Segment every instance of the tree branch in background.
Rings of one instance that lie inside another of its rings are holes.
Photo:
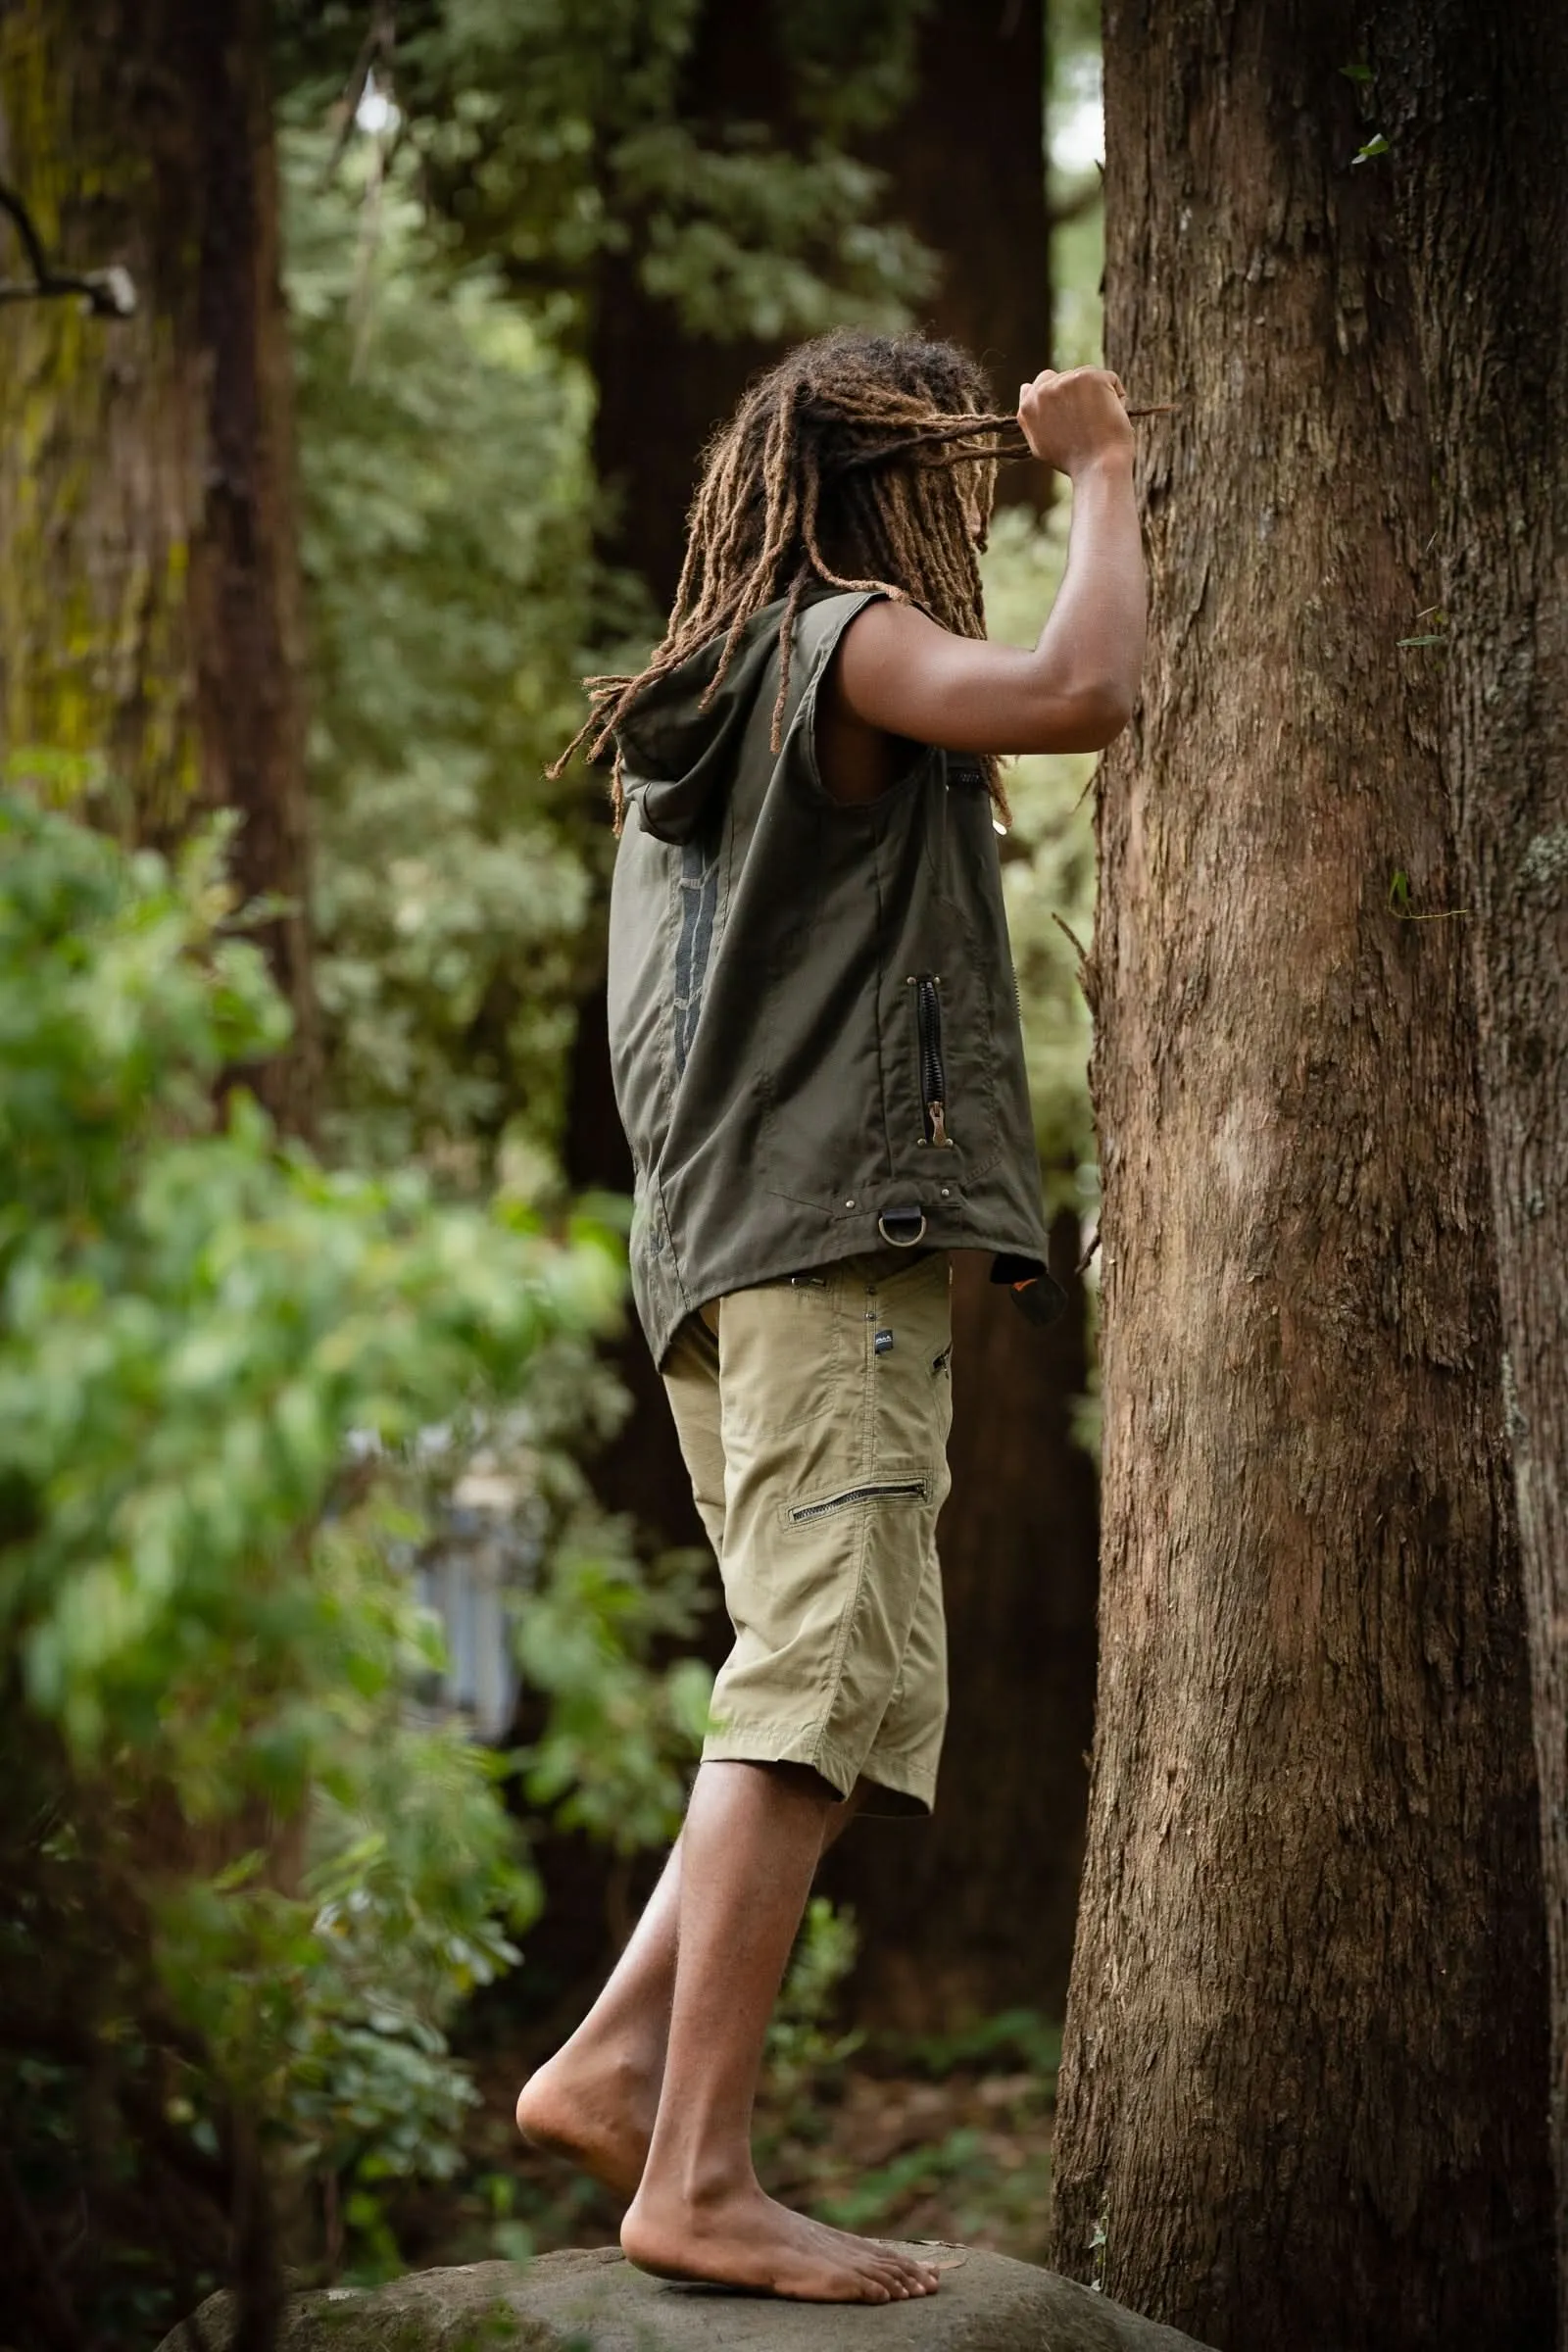
[[[80,295],[91,315],[109,318],[125,318],[135,314],[137,294],[129,272],[119,264],[87,273],[62,272],[50,264],[37,229],[21,195],[0,181],[0,208],[13,219],[31,275],[30,279],[0,280],[0,303],[56,298],[73,294]]]
[[[365,38],[335,110],[339,118],[332,150],[321,174],[323,186],[334,179],[354,131],[362,103],[378,67],[388,95],[391,90],[392,62],[396,38],[396,18],[394,0],[377,0]]]

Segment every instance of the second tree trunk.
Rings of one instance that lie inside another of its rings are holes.
[[[1105,1182],[1104,1455],[1102,1660],[1088,1861],[1069,2009],[1058,2142],[1057,2262],[1226,2352],[1544,2351],[1550,2338],[1544,1953],[1518,1553],[1501,1403],[1499,1314],[1462,928],[1458,901],[1431,685],[1396,640],[1419,633],[1431,515],[1419,359],[1403,268],[1357,103],[1353,17],[1236,0],[1204,12],[1116,0],[1106,13],[1108,357],[1140,398],[1182,403],[1146,445],[1155,627],[1140,724],[1102,776],[1096,1091]]]

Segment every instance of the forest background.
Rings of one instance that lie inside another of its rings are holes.
[[[614,2209],[519,2159],[508,2113],[520,2075],[585,2005],[677,1823],[724,1625],[662,1397],[626,1322],[620,1262],[629,1171],[609,1097],[601,1001],[610,836],[599,779],[543,772],[577,721],[580,676],[656,636],[700,445],[754,368],[790,339],[840,321],[956,332],[994,365],[1000,397],[1040,366],[1099,357],[1098,25],[1085,7],[1010,10],[1004,39],[971,40],[967,11],[895,0],[756,20],[724,6],[299,5],[197,40],[184,23],[20,6],[0,29],[1,166],[61,266],[130,266],[136,319],[43,303],[0,313],[5,400],[7,1268],[4,1354],[8,1820],[0,2197],[22,2303],[6,2340],[66,2346],[143,2340],[230,2276],[265,2303],[280,2264],[331,2280],[609,2234]],[[834,2219],[959,2229],[1037,2256],[1046,2247],[1051,2100],[1082,1838],[1093,1696],[1096,1519],[1091,1292],[1078,1267],[1096,1198],[1077,945],[1093,923],[1088,760],[1021,762],[1004,855],[1056,1259],[1072,1311],[1045,1340],[970,1286],[959,1308],[976,1360],[947,1544],[959,1726],[938,1831],[846,1856],[811,1916],[772,2056],[767,2126],[775,2177]],[[201,365],[261,417],[232,463],[257,510],[261,620],[217,656],[185,604],[194,557],[175,476]],[[1031,642],[1060,570],[1063,522],[1036,466],[1013,469],[986,566],[993,632]],[[236,1064],[252,1078],[213,1128],[201,1106]],[[203,288],[189,221],[234,283]]]
[[[582,2009],[676,1820],[723,1631],[657,1386],[624,1314],[625,1157],[609,1092],[602,988],[609,828],[598,780],[544,771],[578,717],[580,670],[647,646],[671,586],[696,451],[760,359],[832,319],[930,322],[982,354],[998,387],[1096,349],[1100,176],[1047,169],[1048,91],[1064,140],[1093,82],[1094,25],[1066,4],[673,0],[3,0],[0,33],[0,1620],[5,1632],[0,2202],[11,2341],[72,2351],[144,2341],[220,2277],[240,2287],[242,2352],[268,2352],[287,2276],[332,2279],[609,2231],[614,2213],[519,2159],[506,2113],[521,2071]],[[954,1496],[943,1529],[956,1717],[935,1822],[845,1840],[809,1918],[770,2053],[761,2150],[772,2184],[845,2222],[990,2237],[1078,2278],[1230,2352],[1540,2352],[1568,2340],[1568,16],[1549,0],[1106,0],[1105,347],[1135,392],[1153,627],[1135,722],[1103,761],[1027,763],[1002,849],[1065,1318],[1042,1339],[959,1267]],[[1062,560],[1049,481],[1014,468],[987,561],[993,628],[1032,634]]]

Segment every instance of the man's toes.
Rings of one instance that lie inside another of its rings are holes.
[[[874,2241],[883,2260],[892,2266],[897,2275],[908,2284],[923,2283],[923,2266],[899,2248]]]
[[[940,2284],[940,2273],[936,2265],[927,2260],[904,2253],[900,2248],[900,2260],[909,2275],[919,2285],[922,2291],[929,2292],[936,2291]]]

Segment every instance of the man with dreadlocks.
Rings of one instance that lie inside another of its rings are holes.
[[[590,756],[612,756],[618,847],[611,920],[611,1031],[616,1089],[636,1166],[631,1273],[638,1309],[665,1383],[735,1631],[681,1838],[642,1920],[587,2020],[519,2095],[518,2126],[629,2199],[621,2245],[647,2271],[802,2298],[885,2303],[934,2291],[938,2269],[924,2257],[810,2223],[764,2196],[752,2167],[751,2111],[767,2021],[821,1852],[855,1811],[929,1812],[947,1705],[942,1592],[934,1543],[950,1420],[949,1250],[986,1250],[997,1281],[1039,1311],[1052,1287],[995,834],[1005,818],[1000,755],[1102,748],[1128,721],[1141,667],[1146,595],[1122,386],[1105,370],[1046,371],[1021,390],[1017,416],[991,416],[974,363],[942,343],[839,334],[799,349],[754,384],[707,453],[666,638],[638,676],[591,679]],[[986,643],[979,569],[997,464],[1013,443],[1072,477],[1074,498],[1066,575],[1032,653]]]

